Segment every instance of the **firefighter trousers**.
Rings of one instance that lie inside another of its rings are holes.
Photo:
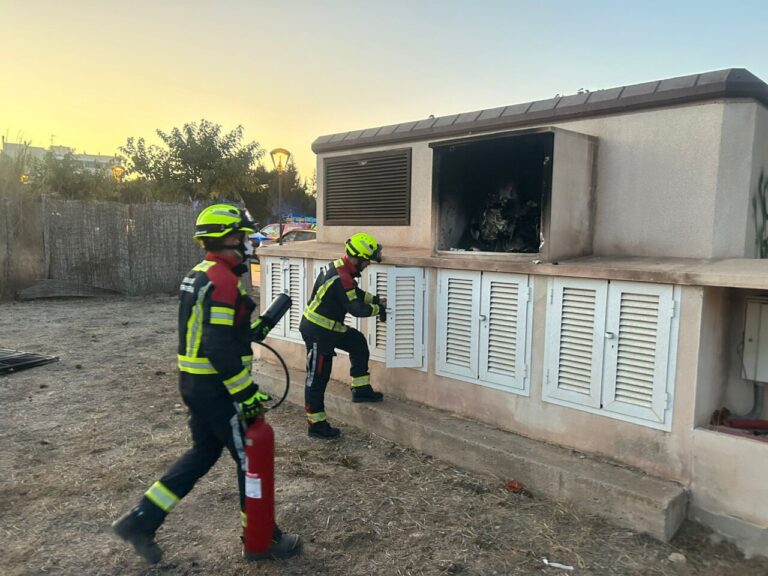
[[[342,333],[330,331],[312,324],[303,318],[300,328],[307,350],[307,370],[305,390],[305,407],[310,421],[317,421],[324,420],[324,395],[330,376],[336,348],[348,352],[351,366],[350,373],[352,380],[352,386],[361,386],[370,384],[369,369],[369,350],[365,336],[353,327]]]
[[[188,423],[192,440],[192,447],[174,463],[162,477],[145,494],[139,506],[150,525],[148,528],[155,529],[162,523],[166,516],[192,489],[197,481],[206,474],[217,461],[226,447],[236,464],[241,511],[244,511],[245,501],[245,470],[244,435],[245,431],[238,417],[235,405],[228,395],[195,395],[186,390],[184,380],[194,378],[191,374],[181,374],[182,397],[189,410]]]

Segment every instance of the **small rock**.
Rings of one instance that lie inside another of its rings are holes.
[[[167,374],[164,371],[158,370],[156,372],[155,370],[155,375],[159,376]]]
[[[685,564],[686,562],[686,557],[682,554],[676,552],[669,555],[668,559],[672,562],[676,564]]]
[[[46,384],[42,384],[38,387],[41,389],[49,388],[48,387],[48,385]]]
[[[723,541],[723,537],[717,533],[713,533],[708,536],[709,541],[714,544],[721,544]]]
[[[82,365],[81,364],[77,364],[76,363],[75,368],[79,370],[80,369],[82,369]]]
[[[175,403],[174,406],[175,409],[181,408],[183,406],[179,403]]]

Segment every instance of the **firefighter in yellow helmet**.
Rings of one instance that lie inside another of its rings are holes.
[[[316,279],[309,302],[304,311],[299,328],[307,348],[307,371],[305,391],[305,404],[309,436],[321,439],[333,439],[340,435],[340,430],[327,422],[324,406],[324,393],[330,377],[333,357],[337,348],[348,352],[351,365],[350,370],[353,402],[377,402],[383,400],[383,394],[372,389],[370,382],[369,365],[369,351],[366,339],[359,331],[343,324],[347,313],[357,317],[377,317],[386,320],[386,299],[366,292],[359,288],[356,280],[370,263],[381,261],[382,247],[373,237],[365,233],[356,233],[345,242],[346,256],[326,265]]]
[[[241,519],[245,521],[245,469],[244,436],[246,427],[262,410],[261,403],[270,397],[260,392],[251,375],[252,351],[250,342],[263,340],[270,328],[261,317],[251,324],[250,318],[255,306],[238,279],[246,270],[245,261],[247,234],[254,232],[254,225],[240,208],[226,204],[215,204],[204,209],[197,218],[195,237],[206,250],[205,259],[190,271],[180,284],[178,365],[180,394],[188,408],[192,447],[157,481],[147,490],[138,504],[112,525],[116,535],[131,544],[146,561],[156,564],[163,554],[155,539],[155,533],[166,517],[215,463],[226,448],[235,461],[240,495]],[[301,550],[301,540],[298,535],[284,534],[275,525],[272,545],[264,557],[288,558]]]

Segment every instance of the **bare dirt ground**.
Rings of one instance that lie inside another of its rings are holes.
[[[285,530],[301,532],[306,542],[303,556],[286,561],[249,564],[240,559],[238,501],[232,460],[226,455],[179,506],[158,533],[166,557],[157,567],[148,567],[125,546],[110,535],[109,524],[135,501],[188,446],[185,411],[178,398],[174,363],[176,298],[162,296],[146,298],[81,299],[0,304],[0,347],[58,355],[60,362],[0,378],[0,574],[111,575],[115,574],[216,575],[556,575],[662,575],[763,576],[768,573],[768,559],[745,560],[732,546],[719,543],[700,526],[687,524],[671,544],[663,544],[576,511],[571,506],[505,491],[503,480],[468,473],[347,426],[342,440],[333,444],[308,440],[301,410],[288,404],[268,416],[276,431],[278,519]],[[545,566],[543,558],[575,567],[573,572]],[[672,553],[684,555],[685,562],[669,560]]]

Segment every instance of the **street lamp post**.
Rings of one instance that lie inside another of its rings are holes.
[[[282,174],[291,155],[289,151],[283,148],[275,148],[270,153],[274,166],[278,173],[278,241],[279,245],[283,245],[283,224],[282,201]]]

